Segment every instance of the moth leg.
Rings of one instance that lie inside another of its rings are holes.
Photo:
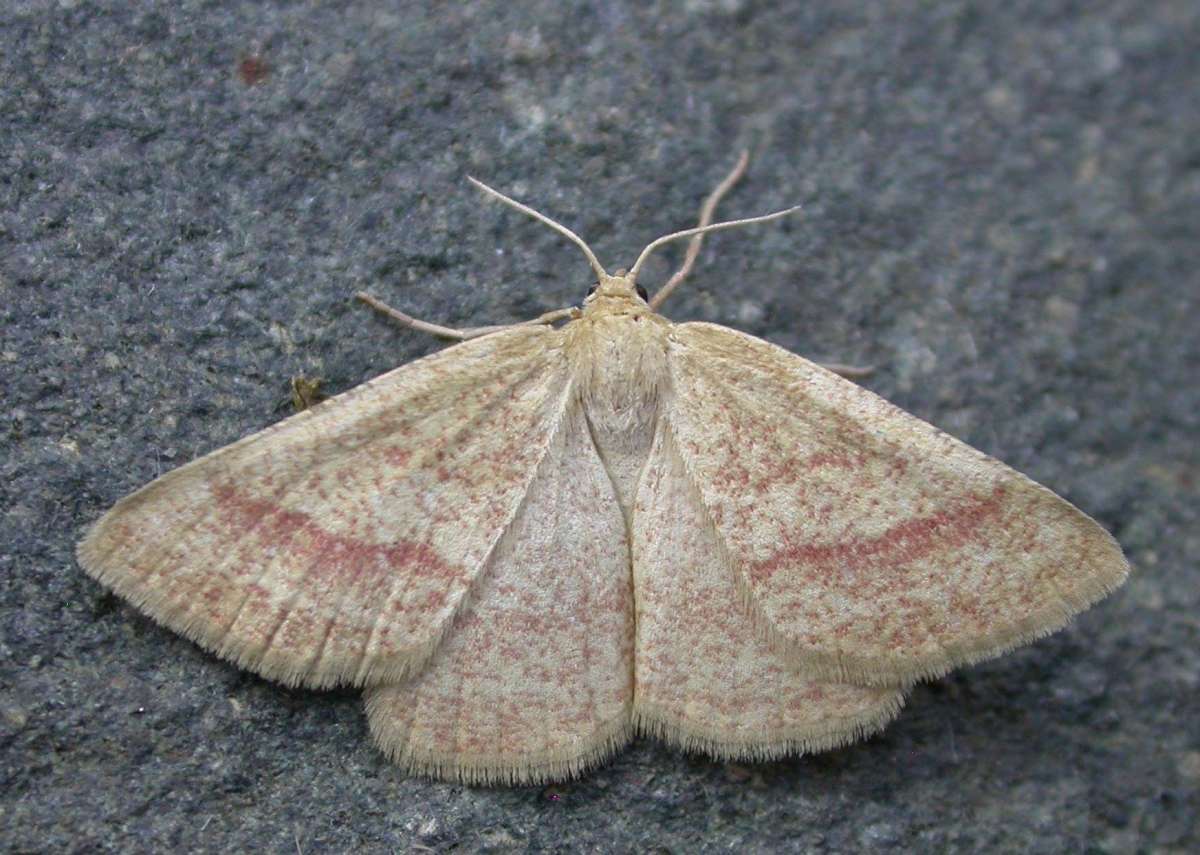
[[[733,169],[717,186],[703,202],[697,227],[701,228],[709,225],[712,221],[717,205],[723,197],[743,175],[748,164],[748,151],[742,150]],[[649,304],[651,309],[656,310],[684,280],[689,274],[698,256],[704,235],[696,235],[689,243],[682,265],[668,280],[664,286],[654,295]]]
[[[867,377],[873,374],[876,370],[874,366],[857,366],[838,363],[816,363],[823,368],[842,377],[849,379],[858,379]]]
[[[575,317],[579,309],[572,307],[547,312],[536,318],[512,324],[456,329],[420,320],[390,306],[364,292],[357,292],[356,298],[404,326],[439,337],[463,341],[510,328],[551,324],[559,320]]]

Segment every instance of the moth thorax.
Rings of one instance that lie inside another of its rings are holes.
[[[618,316],[599,320],[589,326],[571,347],[581,401],[594,442],[616,489],[623,508],[629,512],[638,474],[649,455],[656,429],[662,396],[666,388],[665,330],[649,318],[634,319]]]
[[[613,434],[612,439],[638,444],[651,438],[666,377],[665,338],[661,327],[648,318],[632,320],[628,315],[596,319],[572,347],[578,385],[583,403],[594,430]]]

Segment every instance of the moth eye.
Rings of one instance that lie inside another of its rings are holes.
[[[636,285],[636,293],[643,301],[648,303],[648,294],[644,288],[640,285]]]
[[[597,285],[593,284],[594,285],[590,286],[587,292],[587,296],[594,294],[597,289]]]

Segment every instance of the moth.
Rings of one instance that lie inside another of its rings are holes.
[[[909,686],[1048,634],[1122,583],[1130,569],[1113,537],[1056,494],[829,370],[752,336],[710,323],[672,323],[655,311],[691,269],[704,233],[790,213],[712,224],[714,207],[747,165],[746,157],[705,201],[699,226],[652,241],[627,272],[607,273],[584,241],[564,226],[477,182],[482,189],[556,229],[583,249],[596,279],[582,305],[511,326],[455,330],[418,320],[360,295],[408,326],[461,340],[164,475],[121,501],[95,523],[77,549],[83,569],[154,619],[249,671],[294,687],[363,687],[370,731],[383,753],[415,773],[469,783],[534,783],[574,776],[602,761],[640,732],[720,758],[763,759],[836,747],[874,733],[896,716]],[[651,300],[636,280],[648,255],[667,241],[692,238],[684,265]]]

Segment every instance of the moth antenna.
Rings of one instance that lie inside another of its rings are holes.
[[[800,210],[802,206],[798,205],[766,215],[718,223],[689,229],[666,235],[651,242],[641,253],[627,275],[631,281],[635,281],[641,267],[650,254],[656,249],[666,243],[675,240],[744,225],[766,222],[781,218]]]
[[[709,226],[713,221],[716,209],[721,200],[740,179],[746,170],[749,159],[749,151],[744,149],[740,153],[733,169],[707,196],[701,206],[697,227]],[[673,274],[649,302],[650,309],[657,311],[670,295],[689,275],[699,254],[704,238],[703,234],[692,237],[688,244],[684,259],[678,270]]]
[[[597,276],[599,282],[607,278],[607,274],[590,248],[583,239],[566,227],[543,214],[503,194],[471,176],[466,178],[475,186],[506,204],[520,211],[549,226],[568,238],[581,248],[587,258],[590,265]]]

